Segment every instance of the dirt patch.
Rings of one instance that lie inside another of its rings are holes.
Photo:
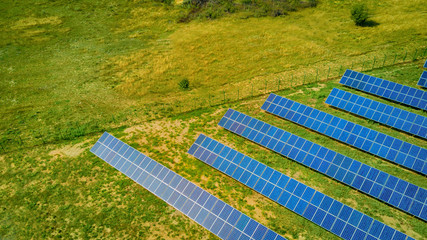
[[[306,89],[311,90],[317,92],[324,88],[325,86],[326,88],[326,84],[320,83],[319,82],[317,87],[309,88]]]
[[[59,17],[55,16],[50,16],[52,17],[40,18],[30,17],[23,19],[18,20],[11,28],[16,30],[19,29],[23,29],[39,25],[48,25],[46,24],[53,25],[58,25],[62,23],[62,21]]]
[[[288,97],[291,96],[299,94],[303,94],[304,92],[303,93],[302,89],[299,90],[293,93],[288,95]]]
[[[84,144],[88,142],[89,141],[85,141],[74,145],[69,145],[62,147],[62,148],[50,151],[49,154],[50,156],[63,157],[70,157],[74,158],[78,156],[91,146],[89,146],[83,147]]]
[[[348,198],[346,198],[342,200],[345,204],[347,204],[352,207],[355,208],[357,208],[358,204],[357,203],[354,199]]]
[[[182,143],[184,137],[189,129],[189,125],[180,120],[158,120],[150,122],[144,124],[130,127],[124,130],[124,132],[132,136],[133,134],[144,133],[143,135],[157,136],[165,139],[166,140],[172,140],[175,142]],[[143,143],[144,144],[148,143],[147,137],[142,136],[138,136],[137,142]],[[176,133],[178,128],[183,130],[175,136],[171,133]]]
[[[381,216],[383,222],[389,226],[395,228],[396,230],[398,226],[402,229],[406,230],[403,232],[405,233],[412,237],[416,239],[423,239],[423,237],[419,234],[414,231],[413,230],[410,226],[406,224],[402,221],[400,221],[397,219],[393,217],[385,216]]]

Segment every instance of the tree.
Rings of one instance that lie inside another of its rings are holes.
[[[354,5],[351,11],[351,18],[355,23],[358,26],[362,26],[368,20],[369,16],[369,14],[368,9],[366,5],[362,3],[360,3],[355,5]]]

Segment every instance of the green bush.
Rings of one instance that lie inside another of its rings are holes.
[[[189,88],[189,80],[186,78],[185,78],[178,83],[178,84],[181,89],[185,90]]]
[[[364,4],[361,3],[359,4],[354,5],[351,11],[351,18],[355,23],[358,26],[362,26],[368,20],[369,16],[369,14],[367,6]]]

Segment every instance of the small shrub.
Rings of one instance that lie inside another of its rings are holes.
[[[358,4],[354,5],[351,11],[351,18],[355,23],[357,26],[361,26],[368,20],[369,16],[369,14],[368,9],[366,5],[361,3],[362,4]]]
[[[189,80],[186,78],[185,78],[178,83],[178,84],[181,89],[186,90],[189,88]]]

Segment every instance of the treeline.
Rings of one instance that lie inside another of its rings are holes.
[[[187,22],[196,19],[215,19],[229,14],[238,13],[242,13],[242,16],[247,17],[261,17],[270,16],[275,17],[288,14],[286,12],[295,11],[302,8],[316,7],[318,0],[308,0],[304,1],[296,0],[185,0],[182,4],[183,10],[179,18],[179,22]],[[159,0],[170,5],[174,4],[174,0]]]

